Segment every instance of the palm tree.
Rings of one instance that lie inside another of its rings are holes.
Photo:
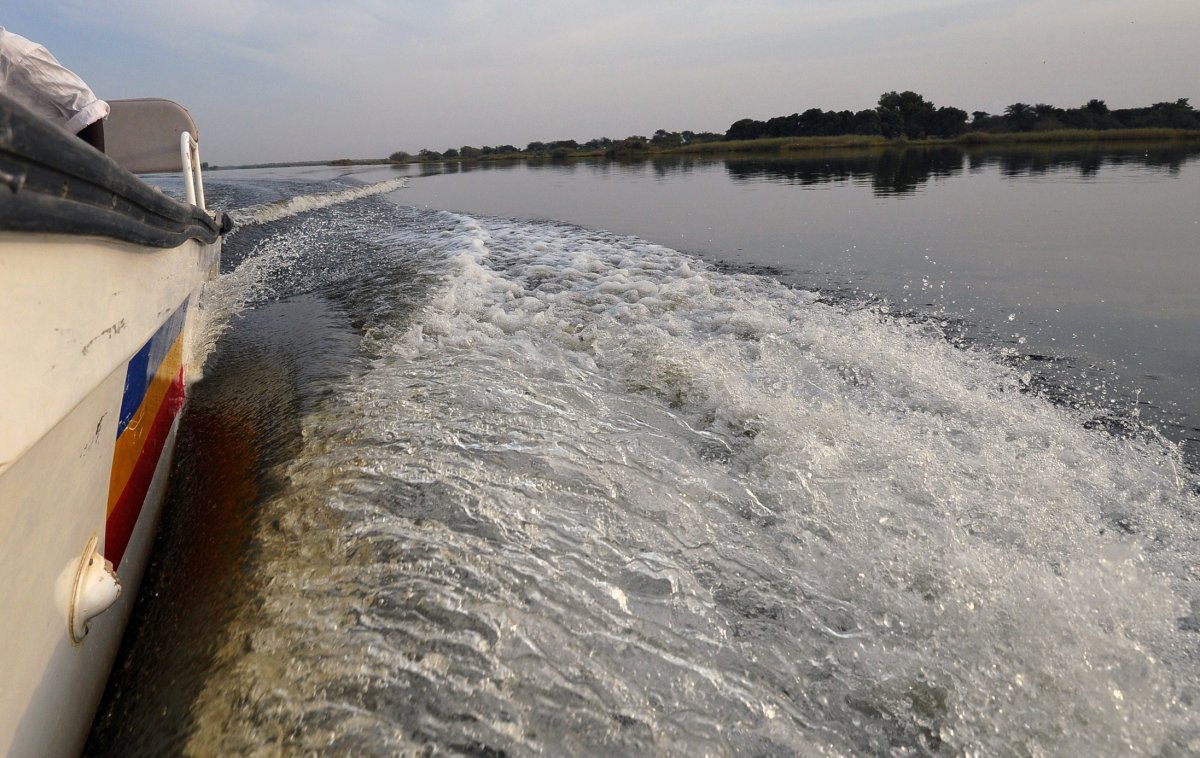
[[[1033,107],[1025,103],[1018,102],[1008,106],[1005,109],[1005,116],[1017,131],[1030,131],[1039,116]]]

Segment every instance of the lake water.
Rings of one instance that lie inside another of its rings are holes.
[[[969,154],[948,150],[751,160],[411,168],[298,168],[208,173],[209,196],[226,209],[261,205],[228,241],[222,275],[202,301],[208,318],[156,558],[88,748],[91,754],[225,753],[750,755],[967,754],[1189,755],[1200,751],[1200,480],[1197,476],[1200,150],[1129,149],[1117,152]],[[406,176],[406,189],[372,194],[345,190]]]

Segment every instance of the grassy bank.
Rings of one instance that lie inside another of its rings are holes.
[[[987,132],[970,132],[954,139],[937,141],[952,144],[973,145],[1036,144],[1086,144],[1095,143],[1184,141],[1200,140],[1200,130],[1160,128],[1130,128],[1102,130],[1071,129],[1040,131],[995,133]]]
[[[823,150],[843,148],[874,148],[885,147],[894,142],[881,136],[843,135],[839,136],[766,138],[750,140],[725,140],[687,145],[672,149],[664,149],[658,152],[700,155],[709,154],[793,152],[811,150]]]

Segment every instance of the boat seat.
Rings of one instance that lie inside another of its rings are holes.
[[[133,173],[177,172],[182,170],[180,136],[186,130],[198,142],[198,130],[188,111],[173,101],[157,98],[108,100],[111,111],[104,124],[105,153],[120,166]]]

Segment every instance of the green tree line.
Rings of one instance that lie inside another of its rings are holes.
[[[938,107],[919,93],[889,91],[880,96],[875,109],[827,111],[816,108],[763,120],[745,118],[735,121],[724,133],[657,130],[652,137],[634,135],[621,140],[598,138],[581,143],[571,139],[546,142],[534,141],[522,148],[512,145],[449,148],[441,152],[423,148],[415,158],[426,161],[451,159],[474,160],[513,156],[536,156],[558,159],[581,153],[603,154],[612,158],[656,150],[669,150],[704,142],[735,141],[785,137],[814,137],[852,135],[879,136],[890,139],[954,138],[970,132],[1001,133],[1076,129],[1093,130],[1161,128],[1200,130],[1200,115],[1185,98],[1140,108],[1110,109],[1103,100],[1093,99],[1076,108],[1061,108],[1047,104],[1012,103],[1000,115],[981,111],[968,112],[955,107]],[[412,160],[409,154],[400,150],[389,157],[395,161]]]
[[[802,136],[876,135],[888,138],[906,137],[912,139],[933,137],[950,138],[972,131],[995,133],[1083,129],[1156,128],[1200,129],[1200,113],[1193,109],[1186,98],[1139,108],[1109,109],[1103,100],[1094,99],[1077,108],[1061,108],[1047,104],[1032,105],[1020,102],[1007,106],[1002,114],[993,115],[983,111],[968,112],[954,107],[938,107],[918,93],[891,91],[880,96],[877,108],[858,111],[825,111],[815,108],[762,121],[747,118],[734,122],[724,136],[730,140]]]

